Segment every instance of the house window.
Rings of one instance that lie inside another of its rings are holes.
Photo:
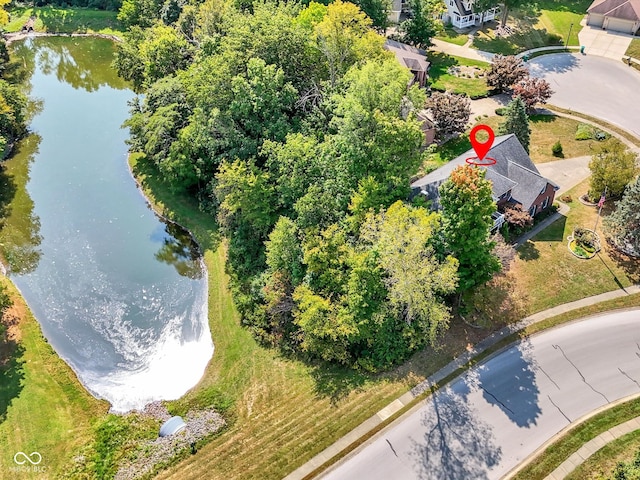
[[[546,196],[542,206],[542,209],[546,209],[548,206],[550,197],[548,196]]]
[[[450,0],[449,5],[451,6],[455,5],[454,4],[453,0]]]
[[[457,13],[453,16],[455,16],[455,20],[459,22],[460,21],[460,17]]]
[[[531,208],[530,206],[529,213],[532,218],[533,217],[535,216],[537,208],[537,205],[533,204]]]

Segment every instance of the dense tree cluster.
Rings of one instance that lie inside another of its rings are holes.
[[[636,256],[640,256],[640,175],[627,188],[621,200],[617,204],[615,212],[606,218],[604,222],[605,231],[609,239],[617,246],[624,251]]]
[[[133,101],[128,125],[132,150],[143,152],[173,188],[197,196],[203,208],[215,215],[228,244],[228,269],[232,278],[235,299],[244,322],[260,340],[283,349],[369,370],[385,369],[436,338],[451,318],[445,299],[458,287],[458,261],[443,243],[444,230],[440,214],[407,204],[409,180],[421,163],[422,132],[415,113],[426,103],[425,92],[416,86],[407,87],[412,74],[383,49],[384,38],[372,29],[372,21],[356,5],[338,0],[327,6],[312,1],[306,8],[295,3],[253,2],[249,9],[221,0],[208,0],[196,7],[179,5],[163,18],[154,4],[125,1],[119,15],[131,25],[125,42],[119,46],[115,65],[121,75],[145,92],[144,99]]]
[[[637,159],[637,154],[630,150],[619,140],[615,138],[611,138],[596,145],[594,154],[589,164],[591,172],[589,195],[591,199],[596,200],[607,191],[607,195],[618,196],[622,194],[627,186],[634,178],[638,174]]]
[[[26,133],[27,98],[20,88],[16,84],[15,75],[16,65],[11,62],[6,44],[4,39],[0,39],[0,159],[4,158],[8,152],[7,148]]]

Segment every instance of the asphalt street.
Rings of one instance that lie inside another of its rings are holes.
[[[608,314],[573,323],[541,333],[491,357],[427,399],[424,403],[381,432],[323,476],[325,480],[352,479],[435,479],[440,480],[499,479],[517,465],[547,440],[570,423],[599,407],[640,391],[640,310]]]
[[[603,57],[575,54],[553,54],[537,57],[527,63],[532,76],[544,78],[550,83],[554,93],[548,103],[600,118],[621,127],[640,137],[640,72],[622,62]]]

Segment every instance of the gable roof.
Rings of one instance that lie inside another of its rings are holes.
[[[489,167],[479,167],[486,170],[486,178],[492,181],[493,198],[496,200],[510,190],[514,200],[522,204],[523,210],[528,210],[536,199],[549,183],[557,189],[556,184],[541,176],[535,165],[514,134],[495,137],[492,147],[486,155],[496,160],[496,164]],[[467,158],[476,156],[474,151],[471,149],[440,168],[415,181],[410,186],[415,193],[421,192],[433,201],[433,207],[437,209],[441,207],[439,200],[439,186],[447,180],[454,169],[459,166],[465,165]]]
[[[385,49],[395,54],[396,58],[400,64],[415,72],[427,72],[429,68],[430,64],[426,59],[427,51],[396,41],[389,39],[387,39],[384,46]]]
[[[635,22],[640,20],[640,0],[595,0],[587,10],[588,13],[592,13],[606,15],[606,16],[630,20]]]

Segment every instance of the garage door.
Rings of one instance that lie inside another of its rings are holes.
[[[635,22],[623,19],[607,17],[608,22],[605,22],[605,29],[609,30],[627,33],[631,34],[634,33],[632,30]]]
[[[589,13],[588,18],[587,24],[596,27],[602,27],[604,20],[604,15],[600,14]]]

